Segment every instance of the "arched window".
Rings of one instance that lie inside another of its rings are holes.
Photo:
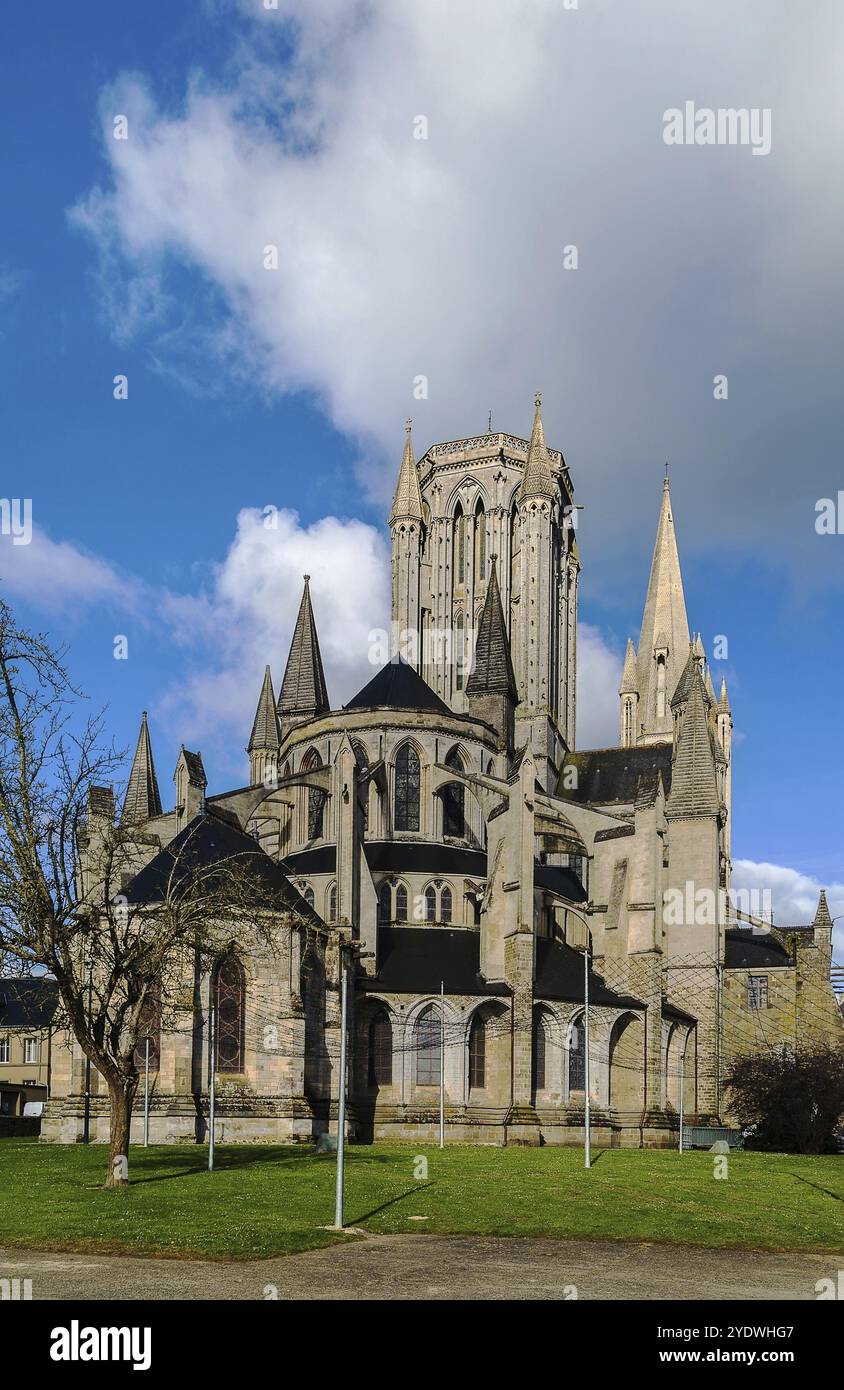
[[[328,920],[334,923],[337,919],[337,886],[334,882],[329,889]]]
[[[310,885],[306,885],[302,892],[303,897],[310,907],[314,908],[315,902],[315,897],[313,888]]]
[[[437,919],[437,911],[436,890],[434,886],[430,885],[426,890],[425,894],[426,916],[426,920],[434,923]]]
[[[420,827],[420,764],[418,755],[412,745],[405,743],[397,754],[395,766],[395,792],[394,825],[397,830],[406,831],[418,831]]]
[[[544,1015],[540,1012],[535,1017],[534,1023],[532,1056],[533,1068],[533,1086],[535,1090],[543,1090],[546,1086],[547,1060],[547,1030]]]
[[[476,566],[476,581],[481,583],[486,577],[486,556],[487,552],[486,539],[486,525],[483,501],[479,498],[475,512],[475,544]]]
[[[444,923],[451,923],[452,919],[452,894],[450,889],[447,885],[442,887],[440,898],[440,920]]]
[[[666,688],[666,665],[664,656],[659,656],[657,663],[656,715],[658,719],[665,715]]]
[[[458,503],[454,518],[454,570],[457,585],[463,585],[465,578],[465,521],[462,508]]]
[[[242,1072],[244,1064],[245,1022],[245,978],[241,964],[234,955],[230,954],[219,961],[215,971],[212,997],[216,1011],[216,1071],[221,1072]]]
[[[457,618],[455,628],[455,686],[458,691],[463,690],[464,678],[464,617],[461,612]]]
[[[401,883],[396,886],[395,893],[395,922],[406,922],[408,914],[408,897],[406,887]]]
[[[392,1030],[388,1012],[384,1009],[380,1009],[371,1020],[368,1032],[368,1081],[370,1086],[392,1085]]]
[[[324,834],[324,811],[327,798],[326,792],[317,787],[308,787],[307,814],[307,840],[322,839]],[[310,750],[303,760],[302,768],[306,771],[322,767],[322,760],[316,750]]]
[[[482,1089],[485,1085],[486,1035],[485,1019],[476,1013],[472,1020],[469,1037],[469,1087]]]
[[[134,1055],[136,1068],[143,1072],[146,1067],[146,1043],[149,1039],[149,1070],[158,1070],[160,1062],[161,1011],[160,984],[155,981],[148,990],[141,1010],[138,1028],[138,1037]]]
[[[569,1091],[583,1091],[585,1087],[585,1030],[582,1016],[572,1026],[569,1039]]]
[[[448,783],[442,792],[443,808],[443,832],[446,837],[464,838],[465,834],[465,787],[458,783]],[[446,766],[459,772],[463,771],[462,761],[457,750],[453,749],[448,755],[445,761]]]
[[[382,924],[389,924],[392,920],[392,890],[390,882],[386,880],[381,884],[379,891],[379,919]]]
[[[440,1085],[441,1048],[441,1029],[440,1018],[433,1006],[429,1006],[419,1017],[415,1031],[416,1069],[416,1080],[419,1085]]]

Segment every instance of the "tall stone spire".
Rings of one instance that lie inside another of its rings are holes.
[[[833,923],[827,901],[826,892],[823,888],[820,892],[818,905],[813,925],[816,926],[832,927]]]
[[[524,474],[519,494],[519,501],[535,497],[555,498],[556,487],[545,440],[541,411],[541,393],[537,392],[535,396],[535,414]]]
[[[637,740],[639,729],[638,709],[639,699],[636,653],[631,638],[628,641],[619,692],[621,703],[621,747],[634,746]]]
[[[412,423],[409,418],[406,423],[406,438],[391,512],[389,520],[391,525],[398,520],[410,520],[421,521],[423,517],[423,505],[418,473],[414,456],[412,437]]]
[[[510,647],[497,576],[497,556],[492,556],[490,578],[478,629],[474,665],[466,685],[467,695],[483,692],[507,693],[515,703],[517,692]]]
[[[632,639],[628,638],[619,694],[638,694],[638,683],[636,654]]]
[[[140,730],[120,819],[121,825],[135,825],[162,814],[162,805],[154,765],[146,712],[143,711]]]
[[[312,717],[328,712],[329,705],[320,650],[309,590],[309,575],[305,575],[303,593],[277,705],[279,719],[289,722]]]
[[[669,481],[666,473],[661,507],[638,648],[638,685],[640,697],[639,712],[644,741],[668,741],[672,733],[671,697],[677,686],[689,655],[690,638],[670,496]]]
[[[263,681],[247,751],[251,753],[261,750],[277,750],[279,742],[279,732],[270,666],[266,665]]]

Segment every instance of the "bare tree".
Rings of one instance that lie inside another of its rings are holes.
[[[54,651],[45,637],[22,630],[7,605],[0,601],[0,957],[16,960],[24,973],[42,967],[56,979],[60,1000],[59,1026],[68,1027],[107,1085],[110,1104],[110,1140],[106,1187],[127,1183],[131,1117],[139,1080],[136,1051],[154,1012],[163,1026],[184,1004],[185,981],[225,950],[261,941],[272,947],[280,913],[289,917],[304,907],[276,865],[234,823],[220,833],[221,853],[208,856],[208,833],[195,821],[163,849],[139,828],[114,825],[111,793],[103,788],[122,765],[122,756],[103,742],[103,715],[78,721],[80,694],[67,675],[63,651]]]

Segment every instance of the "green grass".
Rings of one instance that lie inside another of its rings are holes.
[[[625,1239],[754,1249],[844,1251],[844,1158],[733,1153],[727,1180],[714,1180],[712,1154],[606,1149],[587,1173],[580,1150],[546,1147],[539,1149],[378,1147],[347,1149],[346,1222],[374,1233],[447,1233]],[[106,1151],[100,1146],[57,1146],[10,1140],[0,1142],[0,1245],[69,1251],[249,1259],[323,1246],[347,1238],[322,1228],[333,1222],[335,1158],[303,1147],[218,1146],[216,1172],[207,1173],[207,1149],[194,1147],[132,1148],[130,1188],[103,1190]],[[414,1178],[415,1154],[428,1157],[428,1182]]]

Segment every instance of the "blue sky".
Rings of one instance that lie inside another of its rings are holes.
[[[844,536],[817,536],[814,504],[842,487],[840,383],[842,119],[835,78],[843,27],[835,5],[820,3],[808,29],[787,4],[745,5],[582,0],[576,13],[542,1],[451,8],[438,0],[262,6],[258,0],[5,8],[2,20],[3,227],[0,248],[1,435],[5,496],[32,498],[37,535],[31,547],[0,546],[0,579],[27,620],[70,644],[70,664],[96,706],[106,702],[118,742],[133,745],[141,709],[148,708],[164,801],[180,741],[202,748],[213,790],[237,782],[264,661],[279,682],[304,570],[310,570],[332,693],[339,703],[365,680],[367,629],[383,620],[386,586],[384,517],[408,413],[418,446],[483,429],[489,407],[499,429],[526,434],[534,389],[543,387],[547,435],[568,457],[582,512],[585,729],[596,741],[615,740],[618,662],[639,624],[667,455],[690,621],[707,643],[726,633],[728,678],[735,720],[733,855],[764,865],[784,912],[800,913],[818,884],[842,885],[841,623]],[[666,150],[661,112],[686,100],[772,109],[772,154],[756,159],[748,148]],[[269,536],[261,521],[266,507],[282,508],[281,530]],[[129,140],[112,139],[114,114],[128,113]],[[560,270],[566,244],[579,248],[577,273]],[[713,400],[715,374],[728,375],[729,401]],[[279,272],[263,269],[265,245],[279,246]],[[129,377],[128,401],[112,399],[115,374]],[[115,635],[129,637],[129,660],[113,659]],[[430,122],[427,141],[412,134],[419,113]],[[428,398],[413,398],[417,375],[428,377]]]

